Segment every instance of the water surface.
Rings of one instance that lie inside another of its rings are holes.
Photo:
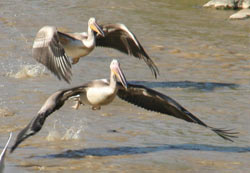
[[[128,80],[148,86],[164,93],[173,98],[201,119],[211,126],[231,128],[240,132],[239,137],[234,143],[225,141],[207,129],[167,116],[143,110],[118,99],[111,105],[103,108],[99,111],[93,111],[87,106],[83,106],[77,111],[70,108],[74,103],[70,101],[61,109],[48,118],[42,130],[35,136],[28,139],[12,154],[7,156],[6,165],[6,172],[79,172],[202,172],[249,172],[250,149],[249,124],[250,77],[249,20],[237,21],[231,21],[227,19],[234,11],[223,11],[201,8],[207,0],[180,0],[176,1],[166,0],[151,1],[147,0],[134,1],[110,0],[76,0],[72,1],[62,0],[35,1],[21,0],[12,1],[2,0],[0,4],[0,90],[0,108],[10,112],[0,116],[0,144],[2,148],[10,132],[13,131],[15,136],[36,114],[47,97],[56,90],[76,85],[95,79],[109,77],[109,64],[113,58],[119,59]],[[155,80],[144,62],[110,49],[97,49],[73,67],[73,74],[72,85],[59,81],[48,71],[31,57],[31,47],[37,31],[44,25],[53,25],[71,31],[87,31],[87,20],[92,16],[96,17],[99,23],[124,23],[134,32],[148,53],[158,65],[160,72],[159,78]]]

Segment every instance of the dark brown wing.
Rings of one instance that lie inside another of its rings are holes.
[[[76,87],[59,91],[56,92],[49,97],[46,101],[42,107],[39,111],[37,116],[33,118],[30,122],[18,135],[14,144],[11,149],[11,152],[13,152],[18,145],[26,139],[31,136],[36,134],[36,133],[40,131],[47,117],[55,111],[61,108],[64,104],[66,100],[73,96],[75,96],[81,93],[85,92],[85,86],[80,86]]]
[[[187,110],[174,100],[171,98],[154,90],[141,85],[129,84],[128,83],[128,88],[127,90],[120,86],[117,95],[122,99],[128,102],[148,110],[157,112],[169,115],[186,121],[189,122],[195,123],[210,129],[216,133],[218,135],[226,140],[232,141],[231,137],[232,138],[234,138],[237,133],[233,132],[230,132],[229,130],[214,128],[210,126],[207,125]]]
[[[39,30],[37,34],[33,44],[32,55],[36,60],[44,65],[53,73],[57,76],[60,81],[62,77],[66,82],[68,82],[69,84],[72,75],[71,70],[71,66],[70,61],[64,49],[62,44],[65,44],[60,42],[60,40],[67,42],[68,38],[63,38],[67,36],[59,32],[58,32],[56,28],[52,26],[45,26]]]
[[[99,46],[113,48],[118,50],[126,54],[131,55],[140,59],[143,59],[149,67],[156,78],[159,73],[159,71],[156,65],[155,64],[145,51],[136,37],[124,24],[108,24],[104,25],[100,25],[103,30],[105,34],[105,38],[100,35],[96,35],[96,46]]]

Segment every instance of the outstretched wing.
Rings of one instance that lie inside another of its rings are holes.
[[[171,98],[161,93],[154,90],[141,85],[129,84],[128,83],[128,88],[127,90],[120,86],[117,95],[122,99],[128,102],[148,110],[157,112],[169,115],[186,121],[189,122],[195,123],[210,129],[216,133],[218,135],[226,140],[232,141],[231,137],[232,138],[235,138],[237,133],[236,132],[232,132],[229,130],[214,128],[210,126],[207,125],[187,110],[174,100]]]
[[[145,51],[136,37],[124,24],[107,24],[105,25],[100,25],[103,30],[105,34],[105,36],[104,37],[100,35],[96,35],[96,46],[99,46],[113,48],[118,50],[126,54],[131,55],[140,59],[143,59],[149,67],[156,78],[159,73],[159,71],[156,65],[155,64]]]
[[[62,77],[66,82],[68,82],[69,84],[72,75],[71,70],[71,66],[69,58],[65,52],[63,45],[70,41],[70,39],[74,39],[69,36],[57,31],[56,27],[50,26],[45,26],[39,30],[37,34],[33,44],[32,55],[36,60],[44,65],[53,73],[57,76],[60,81]]]
[[[49,97],[39,111],[37,116],[33,118],[30,122],[18,135],[14,144],[11,149],[11,152],[13,152],[18,145],[23,141],[29,137],[36,134],[36,133],[40,131],[47,117],[55,111],[61,108],[64,104],[66,100],[73,96],[75,96],[81,93],[85,92],[85,86],[80,86],[76,87],[59,91],[56,92]]]

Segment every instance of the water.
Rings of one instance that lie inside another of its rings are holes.
[[[133,1],[111,0],[72,1],[62,0],[37,1],[19,0],[13,1],[1,0],[0,5],[0,90],[0,107],[1,111],[0,120],[1,125],[0,134],[1,147],[3,147],[10,131],[14,131],[14,137],[36,114],[47,97],[56,90],[80,84],[95,79],[109,77],[109,64],[114,57],[119,59],[127,79],[150,87],[169,95],[201,119],[211,126],[232,128],[239,132],[239,138],[232,143],[223,140],[207,129],[167,116],[143,110],[118,99],[111,105],[103,108],[99,111],[93,111],[87,106],[83,106],[77,111],[70,108],[74,103],[70,101],[61,109],[48,118],[42,130],[35,136],[28,139],[12,154],[6,157],[6,172],[68,172],[202,172],[248,172],[250,168],[249,164],[250,156],[249,116],[250,80],[249,20],[237,21],[231,21],[227,19],[234,11],[223,11],[201,8],[207,0],[181,0],[177,1],[165,0],[151,1],[147,0]],[[144,62],[122,54],[114,50],[98,48],[73,67],[73,74],[72,85],[57,80],[50,72],[46,70],[31,57],[31,49],[34,37],[39,29],[45,25],[54,25],[70,31],[86,31],[88,18],[95,16],[99,23],[124,23],[134,32],[148,53],[158,65],[160,72],[159,78],[155,80]]]

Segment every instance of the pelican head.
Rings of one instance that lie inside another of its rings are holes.
[[[118,78],[118,79],[122,84],[125,89],[127,89],[127,81],[120,67],[120,62],[119,64],[118,60],[114,59],[114,61],[113,59],[110,65],[111,72],[115,74],[116,78]]]
[[[103,31],[100,26],[96,23],[96,19],[93,17],[91,17],[88,22],[88,25],[91,29],[99,34],[104,37],[105,35]]]

